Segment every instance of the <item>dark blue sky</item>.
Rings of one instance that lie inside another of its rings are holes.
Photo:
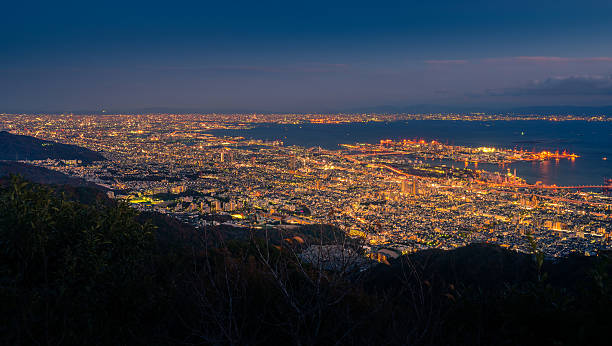
[[[77,1],[11,2],[2,5],[0,25],[0,111],[134,110],[159,107],[208,111],[324,111],[346,110],[383,105],[400,106],[419,104],[484,107],[506,107],[567,104],[596,106],[612,104],[612,1],[519,1],[306,1],[302,2],[278,1],[163,1]]]

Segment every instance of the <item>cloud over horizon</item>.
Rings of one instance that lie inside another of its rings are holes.
[[[486,94],[490,96],[585,96],[589,95],[610,96],[612,102],[612,75],[573,75],[569,76],[558,76],[552,77],[542,80],[534,80],[521,87],[506,88],[500,89],[487,89]]]
[[[605,56],[589,57],[570,57],[548,56],[513,56],[509,57],[480,58],[472,59],[436,59],[424,60],[424,63],[429,64],[442,64],[449,65],[456,64],[479,63],[555,63],[612,63],[612,57]]]
[[[569,57],[547,56],[514,56],[516,57],[494,58],[490,58],[482,59],[483,62],[491,63],[510,62],[540,63],[570,63],[593,62],[601,62],[612,63],[612,57],[600,56],[602,57]]]

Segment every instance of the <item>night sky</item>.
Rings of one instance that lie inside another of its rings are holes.
[[[3,1],[0,13],[0,112],[31,111],[75,111],[167,109],[209,111],[331,112],[381,106],[433,105],[465,107],[512,107],[546,105],[570,105],[595,106],[612,104],[612,1],[507,1],[281,1],[163,1],[74,1]]]

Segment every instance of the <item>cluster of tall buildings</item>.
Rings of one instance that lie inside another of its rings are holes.
[[[402,180],[400,186],[402,195],[403,194],[410,195],[414,195],[418,194],[418,184],[416,179],[405,179],[407,180]]]

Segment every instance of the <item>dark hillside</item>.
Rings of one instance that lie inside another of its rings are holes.
[[[33,184],[12,176],[0,186],[0,343],[10,345],[71,345],[82,344],[107,345],[228,345],[265,345],[271,344],[344,345],[585,345],[606,344],[612,306],[611,260],[605,252],[596,257],[577,256],[537,265],[532,255],[515,253],[492,245],[476,244],[449,251],[431,250],[419,252],[362,271],[357,268],[324,270],[314,261],[303,263],[298,254],[309,244],[323,243],[340,245],[345,242],[332,228],[317,226],[279,230],[255,230],[215,227],[200,231],[161,214],[140,214],[126,205],[106,198],[102,191],[85,187],[55,187]]]
[[[434,249],[422,251],[401,257],[391,262],[391,266],[380,266],[371,276],[372,283],[376,285],[391,286],[400,282],[400,277],[407,271],[417,271],[424,280],[434,281],[442,281],[446,284],[453,284],[472,285],[488,289],[498,289],[508,282],[519,283],[534,280],[536,276],[536,268],[531,255],[513,252],[491,244],[471,244],[464,247],[448,251]]]
[[[84,148],[76,146],[38,139],[34,137],[19,135],[15,135],[5,131],[0,131],[0,160],[43,160],[47,159],[70,160],[79,160],[86,162],[101,161],[106,159],[102,155],[94,151]]]
[[[5,178],[10,175],[19,175],[28,180],[36,183],[54,185],[86,186],[101,189],[102,187],[77,177],[72,177],[57,171],[20,162],[8,161],[0,161],[0,178]]]

